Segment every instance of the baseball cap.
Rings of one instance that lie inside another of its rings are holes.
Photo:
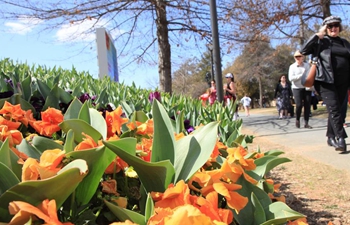
[[[231,73],[229,73],[225,75],[225,78],[233,78],[233,74]]]

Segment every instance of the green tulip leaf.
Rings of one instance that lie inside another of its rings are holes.
[[[106,205],[111,211],[120,221],[124,221],[129,220],[133,222],[134,223],[141,225],[146,225],[145,217],[142,215],[136,212],[126,209],[125,209],[114,204],[106,201],[105,199],[104,201]]]
[[[184,131],[185,130],[184,121],[184,113],[182,110],[181,112],[176,118],[176,125],[175,132],[179,134],[180,133]]]
[[[21,85],[23,94],[22,92],[22,94],[23,98],[27,101],[29,101],[32,93],[31,86],[31,76],[27,76],[23,81],[22,79]]]
[[[266,221],[266,217],[265,212],[263,208],[258,199],[252,191],[251,198],[251,200],[252,204],[255,208],[254,212],[253,212],[255,220],[255,224],[261,224],[265,222]]]
[[[131,166],[132,166],[137,173],[142,183],[147,191],[148,192],[154,191],[163,192],[165,191],[170,183],[172,183],[175,175],[175,171],[173,166],[169,160],[158,162],[152,163],[146,162],[141,159],[135,155],[135,153],[131,154],[130,151],[135,152],[136,141],[135,138],[135,144],[133,147],[127,148],[127,145],[123,144],[124,139],[134,139],[132,138],[125,138],[117,141],[109,142],[103,141],[106,147],[107,147],[115,153],[126,162]]]
[[[146,205],[145,212],[145,220],[148,221],[150,217],[154,214],[154,203],[152,198],[149,192],[147,195]]]
[[[104,118],[101,114],[101,113],[94,109],[90,108],[89,111],[90,118],[90,122],[91,126],[97,130],[102,136],[102,137],[104,140],[107,139],[107,126],[106,122]]]
[[[242,185],[242,189],[237,190],[237,194],[238,193],[243,196],[248,198],[249,200],[246,206],[237,214],[235,210],[233,210],[234,216],[234,217],[238,222],[240,224],[249,225],[253,225],[258,224],[260,223],[256,223],[255,219],[252,215],[253,212],[255,212],[255,207],[253,204],[251,198],[253,192],[256,198],[254,200],[256,204],[257,200],[260,204],[262,208],[266,209],[272,202],[268,195],[263,190],[247,181],[245,179],[242,175],[236,183],[240,185]]]
[[[131,117],[129,116],[132,115],[133,111],[129,105],[124,101],[121,101],[120,104],[122,107],[123,108],[123,112],[125,113],[127,117]]]
[[[153,109],[154,131],[154,137],[153,141],[152,150],[151,162],[156,162],[165,160],[169,160],[174,166],[175,158],[175,142],[174,133],[170,119],[167,113],[162,105],[155,99],[153,102]]]
[[[86,101],[81,108],[79,114],[78,119],[82,120],[89,124],[91,124],[91,122],[89,112],[89,107]]]
[[[85,138],[82,134],[83,132],[88,135],[92,137],[93,140],[97,143],[102,137],[102,135],[94,128],[90,125],[84,121],[79,119],[70,119],[65,121],[64,121],[61,123],[59,125],[64,132],[66,133],[70,130],[73,130],[74,134],[75,141],[78,143],[79,143]]]
[[[287,158],[275,157],[277,156],[271,155],[266,155],[262,157],[255,160],[254,163],[256,164],[256,168],[255,169],[250,171],[246,171],[246,173],[253,177],[257,181],[263,178],[270,170],[283,163],[290,162],[291,162],[291,160]]]
[[[131,121],[138,121],[144,123],[149,119],[145,113],[141,111],[136,111],[132,114]]]
[[[50,108],[60,109],[59,104],[59,99],[52,93],[50,93],[45,100],[45,103],[42,110],[44,111],[50,107],[52,107]]]
[[[7,137],[6,140],[1,144],[0,151],[0,163],[2,163],[7,166],[7,167],[11,169],[12,167],[11,157],[10,152],[12,151],[9,147],[9,141]]]
[[[46,150],[58,149],[63,150],[63,146],[60,144],[51,139],[45,137],[39,136],[35,136],[32,141],[32,145],[38,150],[42,153],[43,152]]]
[[[74,119],[78,119],[80,110],[81,110],[83,104],[78,100],[80,99],[74,98],[72,102],[70,104],[67,110],[64,115],[64,120]]]
[[[20,144],[15,147],[19,150],[19,151],[24,153],[29,157],[39,160],[42,153],[42,152],[35,148],[36,147],[28,143],[29,142],[25,139],[23,139]]]
[[[6,191],[12,187],[18,184],[20,181],[17,177],[8,166],[7,167],[4,163],[0,162],[0,196]]]
[[[263,155],[269,155],[278,156],[282,154],[284,154],[284,152],[279,150],[271,150],[263,153],[265,154]]]
[[[80,206],[88,203],[91,199],[95,193],[100,183],[100,180],[105,170],[115,157],[114,153],[108,150],[103,146],[100,147],[86,150],[82,150],[70,152],[66,154],[66,157],[72,159],[83,159],[87,164],[89,169],[89,173],[85,178],[79,185],[75,193],[77,205]]]
[[[283,224],[287,223],[289,221],[295,220],[301,218],[305,218],[305,215],[304,215],[293,210],[284,203],[282,202],[274,202],[268,206],[266,214],[267,216],[267,221],[263,223],[260,224],[262,225],[266,225]]]
[[[76,145],[74,141],[74,132],[71,130],[69,130],[66,135],[65,143],[64,144],[64,148],[63,148],[66,152],[67,153],[74,151],[74,149],[76,146]]]
[[[40,93],[44,99],[48,99],[47,98],[50,94],[51,90],[47,84],[43,82],[39,79],[36,80],[36,81],[38,85],[38,89]]]
[[[37,112],[36,111],[32,104],[31,104],[27,101],[25,99],[21,98],[20,101],[21,109],[23,110],[27,110],[25,111],[29,110],[33,111],[31,112],[33,113]]]
[[[193,135],[189,135],[182,138],[175,143],[175,162],[174,166],[176,171],[175,179],[175,183],[181,180],[187,181],[194,173],[204,165],[209,158],[214,149],[216,143],[217,137],[217,132],[218,122],[213,122],[200,128],[193,133]]]
[[[0,196],[0,217],[8,222],[11,218],[8,211],[8,206],[10,202],[15,201],[23,201],[33,205],[37,205],[41,203],[44,199],[56,199],[57,208],[59,208],[63,203],[76,188],[86,175],[88,170],[86,162],[83,160],[77,160],[72,162],[66,166],[68,168],[64,168],[55,176],[44,180],[32,181],[27,181],[19,183],[6,191],[5,193]]]

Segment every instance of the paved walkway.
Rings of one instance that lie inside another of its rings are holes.
[[[338,169],[350,171],[350,138],[347,139],[347,147],[348,151],[344,153],[337,151],[335,151],[333,147],[329,147],[326,143],[327,139],[325,135],[327,119],[311,117],[309,123],[314,129],[305,129],[303,121],[301,118],[301,128],[296,128],[295,123],[295,118],[285,119],[278,119],[277,115],[270,115],[255,113],[248,117],[244,116],[244,112],[240,112],[240,116],[243,120],[243,125],[244,133],[253,135],[256,137],[266,137],[271,142],[290,147],[294,151],[303,156],[332,166]],[[350,136],[350,128],[346,128],[349,138]]]

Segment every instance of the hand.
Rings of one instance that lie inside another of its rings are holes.
[[[325,26],[322,26],[316,34],[320,39],[324,39],[323,38],[326,33],[327,25],[323,25]]]

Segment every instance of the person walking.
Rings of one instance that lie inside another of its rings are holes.
[[[316,90],[320,95],[326,105],[328,114],[328,119],[326,135],[328,137],[327,144],[334,147],[338,151],[346,151],[347,148],[345,138],[347,138],[346,132],[343,126],[343,120],[341,114],[341,107],[347,94],[350,80],[350,43],[343,38],[339,37],[339,33],[342,31],[341,18],[337,16],[329,16],[323,20],[321,29],[315,34],[305,43],[300,52],[304,55],[312,55],[311,67],[317,67],[317,72],[315,77],[314,86]]]
[[[250,108],[251,98],[247,96],[249,95],[246,94],[245,95],[241,100],[240,102],[241,102],[244,108],[246,116],[250,116],[249,110]]]
[[[215,100],[216,102],[217,96],[216,84],[215,80],[211,80],[211,86],[209,90],[209,103],[210,105],[214,104]]]
[[[234,77],[232,73],[229,73],[225,75],[225,77],[227,81],[226,85],[223,87],[225,95],[224,97],[225,101],[225,105],[228,106],[231,104],[234,104],[236,100],[236,87],[234,81]],[[233,110],[233,120],[236,120],[238,117],[238,107],[236,106]]]
[[[304,87],[301,83],[301,78],[304,72],[309,70],[310,66],[308,63],[304,62],[304,57],[298,49],[294,54],[295,62],[290,65],[288,75],[289,79],[292,84],[292,90],[296,107],[296,120],[295,124],[297,128],[300,128],[300,120],[302,109],[304,107],[304,128],[313,129],[309,124],[310,109],[311,101],[311,90]]]
[[[290,84],[287,82],[286,75],[284,74],[282,74],[279,79],[279,81],[277,85],[276,85],[274,98],[276,99],[277,104],[276,104],[278,109],[279,115],[279,119],[287,118],[288,113],[288,109],[290,109],[291,105],[291,97],[293,96]]]

